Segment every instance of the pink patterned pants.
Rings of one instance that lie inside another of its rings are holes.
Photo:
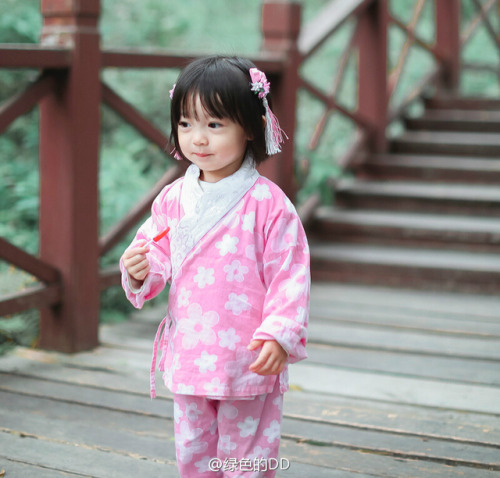
[[[177,461],[181,478],[221,477],[268,478],[275,477],[278,461],[278,453],[280,440],[283,397],[279,390],[279,380],[271,393],[257,396],[250,400],[213,400],[205,397],[174,394],[174,424]]]

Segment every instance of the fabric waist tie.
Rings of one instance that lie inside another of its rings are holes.
[[[150,395],[152,399],[156,398],[156,388],[155,375],[157,359],[157,351],[161,335],[163,329],[166,325],[168,319],[170,318],[168,314],[162,321],[159,326],[156,333],[153,349],[152,361],[151,365],[150,376]]]

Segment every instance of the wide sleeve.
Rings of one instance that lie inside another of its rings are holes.
[[[306,236],[299,218],[290,202],[285,197],[285,205],[268,220],[263,258],[263,273],[264,281],[267,292],[264,300],[262,321],[261,326],[254,332],[253,339],[262,340],[276,340],[285,350],[289,356],[288,363],[293,363],[307,358],[306,348],[310,293],[310,264],[309,249]]]
[[[147,257],[151,265],[151,269],[139,290],[132,287],[129,276],[124,266],[122,258],[120,261],[120,268],[122,273],[121,282],[127,298],[131,302],[133,306],[140,309],[144,304],[144,302],[155,297],[164,289],[166,284],[171,279],[170,242],[170,233],[154,244],[151,244]],[[168,227],[172,227],[172,221],[169,221],[168,214],[168,193],[171,188],[167,187],[159,194],[153,203],[151,215],[139,229],[135,237],[127,249],[137,246],[141,241],[151,239]]]

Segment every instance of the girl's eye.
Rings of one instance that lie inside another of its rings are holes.
[[[223,126],[221,123],[217,122],[211,122],[210,124],[209,122],[209,127],[213,129],[217,129]]]
[[[183,128],[187,128],[191,125],[186,121],[181,120],[180,122],[179,120],[179,126]]]

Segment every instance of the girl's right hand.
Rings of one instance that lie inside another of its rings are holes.
[[[151,267],[148,259],[146,253],[150,251],[149,246],[145,240],[143,243],[135,247],[126,250],[122,257],[123,264],[128,273],[131,280],[131,285],[138,290],[142,285],[149,272]]]

